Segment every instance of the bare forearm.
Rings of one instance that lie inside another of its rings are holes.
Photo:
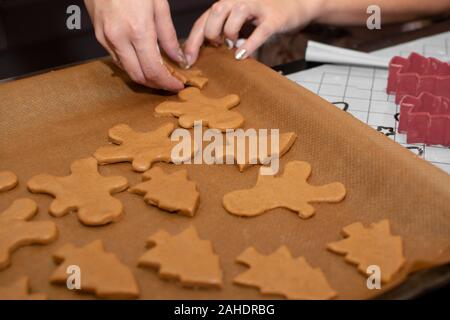
[[[378,5],[381,9],[381,13],[382,21],[387,23],[405,21],[417,18],[442,14],[450,11],[450,0],[311,0],[315,3],[316,9],[316,13],[314,21],[325,23],[343,25],[351,25],[364,24],[368,16],[366,12],[367,8],[371,5]]]

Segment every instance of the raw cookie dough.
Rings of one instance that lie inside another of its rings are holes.
[[[71,175],[63,177],[57,177],[43,174],[33,177],[28,183],[28,188],[31,192],[38,193],[47,193],[55,196],[49,210],[52,215],[58,217],[63,216],[72,211],[76,210],[78,218],[84,225],[95,226],[104,225],[120,219],[123,209],[122,203],[110,195],[125,190],[128,186],[127,180],[123,177],[118,176],[110,177],[105,177],[99,174],[97,160],[91,157],[73,162],[71,166]]]
[[[196,87],[200,89],[204,88],[208,82],[208,78],[204,77],[202,71],[194,67],[187,69],[182,69],[165,59],[164,62],[169,72],[176,78],[186,85]]]
[[[359,222],[347,226],[343,228],[343,233],[346,239],[328,244],[327,249],[336,253],[344,255],[347,262],[356,265],[362,274],[367,275],[367,268],[372,265],[379,266],[381,273],[381,281],[385,283],[389,282],[405,263],[402,240],[401,236],[393,236],[390,231],[389,220],[383,220],[379,222],[371,224],[367,229]]]
[[[156,167],[151,169],[143,174],[143,179],[148,180],[134,186],[129,189],[130,192],[144,196],[144,200],[149,204],[154,205],[164,210],[171,212],[176,212],[182,215],[193,217],[194,215],[199,203],[199,193],[195,182],[188,180],[187,171],[185,170],[180,170],[168,175],[160,167]]]
[[[125,265],[113,254],[105,251],[101,240],[97,240],[83,247],[76,247],[72,244],[68,244],[59,249],[53,256],[55,261],[59,266],[55,272],[51,275],[50,280],[51,284],[58,284],[66,286],[67,277],[69,276],[66,271],[68,267],[73,265],[79,267],[81,272],[81,285],[80,292],[86,292],[95,294],[98,298],[121,299],[133,299],[138,297],[140,292],[135,278],[129,268]]]
[[[48,221],[28,221],[37,214],[38,208],[34,201],[26,198],[14,200],[11,206],[0,214],[0,270],[7,268],[11,263],[11,254],[20,247],[35,244],[47,244],[57,239],[58,235],[58,231],[54,222]]]
[[[47,300],[47,294],[37,293],[30,293],[30,286],[28,277],[22,277],[17,280],[9,285],[8,286],[0,287],[0,300]]]
[[[278,250],[269,255],[265,256],[256,251],[253,247],[248,248],[237,258],[237,262],[247,265],[251,268],[235,277],[234,282],[238,284],[247,286],[258,287],[262,294],[277,294],[289,299],[301,299],[305,300],[330,299],[337,295],[335,291],[330,287],[322,271],[318,268],[312,268],[307,262],[304,257],[293,258],[287,247],[281,246]]]
[[[258,135],[255,136],[255,140],[257,144],[257,147],[254,154],[251,158],[249,144],[252,139],[247,136],[235,136],[233,141],[227,143],[234,144],[234,150],[230,156],[227,148],[224,148],[223,155],[217,154],[216,157],[223,158],[225,163],[227,158],[233,158],[233,162],[236,163],[241,173],[242,172],[253,165],[249,162],[255,162],[258,164],[265,164],[268,159],[276,157],[280,158],[286,153],[287,153],[294,143],[297,137],[297,135],[293,132],[287,132],[279,135],[279,148],[278,152],[272,151],[271,148],[271,139],[270,134],[267,135],[267,139],[266,147],[267,152],[260,158],[259,151],[259,140]],[[239,159],[238,147],[239,143],[243,144],[245,149],[243,161]]]
[[[222,271],[220,267],[219,258],[214,252],[211,242],[207,240],[201,240],[195,228],[192,226],[177,235],[171,235],[165,231],[159,231],[153,235],[148,240],[148,245],[153,247],[140,257],[138,265],[141,267],[150,267],[159,269],[159,273],[160,277],[168,279],[176,279],[180,281],[182,285],[200,287],[221,287],[222,283]]]
[[[162,103],[156,107],[155,111],[157,115],[171,115],[179,118],[178,121],[180,126],[184,128],[192,128],[195,121],[202,121],[202,125],[221,130],[240,128],[244,122],[243,116],[239,112],[228,110],[240,104],[240,99],[236,94],[228,95],[222,98],[211,98],[204,96],[198,88],[191,87],[183,90],[178,93],[181,102],[168,101]]]
[[[18,181],[17,177],[13,172],[9,171],[0,171],[0,192],[1,192],[13,189],[16,185],[17,187]]]
[[[132,162],[132,166],[135,171],[143,172],[149,169],[154,162],[173,162],[171,156],[172,149],[179,143],[176,141],[171,141],[170,136],[175,127],[172,123],[166,123],[155,130],[148,132],[137,132],[131,129],[128,125],[122,124],[116,126],[109,130],[109,138],[115,145],[111,146],[101,147],[95,152],[94,157],[98,160],[99,164],[106,164],[122,162]],[[180,157],[177,161],[183,161],[191,158],[194,152],[183,159]]]
[[[338,182],[331,183],[323,186],[312,186],[306,182],[311,172],[311,167],[309,163],[300,161],[292,161],[287,164],[283,173],[280,177],[276,177],[269,175],[259,175],[256,185],[251,189],[234,191],[227,194],[223,197],[223,204],[226,210],[234,215],[241,216],[257,216],[269,210],[281,207],[297,212],[300,217],[305,219],[310,217],[315,213],[315,209],[308,203],[313,202],[339,202],[345,197],[346,191],[344,185]]]

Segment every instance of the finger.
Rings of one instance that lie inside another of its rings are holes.
[[[95,36],[97,40],[104,48],[109,54],[112,58],[115,63],[118,64],[119,64],[119,60],[116,53],[114,51],[111,44],[107,40],[104,34],[103,30],[104,29],[99,26],[94,28],[95,30]]]
[[[242,2],[237,4],[233,7],[227,20],[224,27],[224,35],[235,43],[238,39],[240,31],[247,20],[252,17],[256,16],[257,12],[251,12],[252,7],[245,3]]]
[[[124,68],[116,52],[114,52],[113,46],[106,38],[105,40],[107,45],[106,50],[108,51],[112,58],[115,65],[122,69],[124,69]]]
[[[215,44],[221,44],[223,41],[222,37],[221,37],[224,25],[226,20],[229,15],[233,5],[233,2],[229,1],[221,1],[214,3],[210,10],[210,14],[209,14],[205,24],[204,30],[205,38],[209,39]]]
[[[159,88],[171,91],[178,91],[184,88],[184,85],[179,80],[172,76],[164,65],[157,42],[155,30],[149,29],[144,31],[141,36],[135,37],[132,39],[132,43],[137,55],[138,60],[145,80],[145,85],[156,88]]]
[[[170,9],[169,5],[167,1],[156,1],[155,4],[155,16],[154,14],[156,28],[156,32],[158,36],[159,43],[168,56],[173,60],[179,63],[186,63],[183,51],[181,50],[171,16]]]
[[[125,41],[119,44],[114,44],[114,50],[118,57],[120,64],[134,82],[144,85],[147,84],[138,59],[135,51],[131,43]]]
[[[185,55],[189,65],[193,65],[196,61],[198,57],[199,51],[205,39],[204,34],[204,29],[209,13],[209,9],[196,21],[190,33],[188,38],[185,43],[184,48]]]
[[[240,48],[236,51],[235,58],[238,60],[242,60],[253,54],[270,36],[274,34],[275,30],[269,23],[263,22],[255,29],[251,35]]]

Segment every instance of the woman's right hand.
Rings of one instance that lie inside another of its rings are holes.
[[[132,80],[145,86],[172,91],[178,91],[184,88],[183,84],[169,73],[162,60],[159,45],[172,60],[178,63],[186,63],[186,59],[180,47],[171,17],[169,3],[165,0],[84,0],[95,29],[96,38],[110,54],[117,65],[126,71]]]

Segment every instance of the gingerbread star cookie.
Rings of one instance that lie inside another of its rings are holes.
[[[78,266],[81,272],[80,279],[81,285],[80,292],[94,293],[98,298],[125,299],[133,299],[139,297],[139,288],[135,278],[130,269],[126,266],[113,254],[105,251],[101,240],[97,240],[83,247],[76,247],[72,244],[68,244],[59,249],[53,256],[55,261],[59,266],[50,277],[50,283],[57,284],[66,285],[68,275],[66,271],[69,266]]]
[[[318,268],[312,268],[307,262],[304,257],[293,258],[287,247],[283,246],[272,254],[265,256],[256,251],[253,247],[248,248],[237,258],[237,262],[247,265],[250,269],[238,275],[234,280],[235,283],[246,286],[258,287],[262,294],[273,294],[280,295],[289,299],[300,299],[305,300],[330,299],[336,296],[336,292],[329,285],[322,271]]]
[[[116,126],[109,130],[109,138],[116,145],[101,147],[95,152],[94,156],[100,164],[106,164],[122,162],[132,162],[132,166],[135,171],[143,172],[149,169],[154,162],[172,162],[177,161],[182,162],[185,160],[190,159],[195,151],[195,146],[191,154],[180,157],[176,159],[172,159],[172,150],[179,142],[170,140],[170,134],[174,131],[175,127],[172,123],[166,123],[155,130],[148,132],[137,132],[131,129],[128,125],[122,124]]]
[[[383,220],[379,222],[371,224],[367,229],[359,222],[347,226],[343,229],[343,233],[346,239],[328,244],[327,248],[331,251],[345,256],[345,259],[348,263],[356,265],[359,271],[366,275],[368,267],[372,265],[379,266],[381,273],[381,281],[385,283],[389,282],[405,263],[403,252],[402,238],[391,234],[389,220]]]
[[[37,293],[30,293],[30,286],[28,277],[21,277],[16,281],[7,286],[0,287],[0,300],[47,300],[47,294]]]
[[[223,149],[223,153],[217,153],[216,158],[221,159],[225,162],[232,161],[237,164],[240,172],[241,172],[255,164],[266,164],[276,157],[281,158],[284,154],[288,152],[296,140],[297,136],[294,132],[283,133],[278,135],[277,148],[272,150],[272,146],[275,145],[272,141],[272,137],[269,133],[266,138],[260,140],[260,136],[255,131],[255,135],[236,134],[231,138],[227,139],[227,144]],[[250,146],[252,145],[256,146],[253,148]]]
[[[11,262],[10,257],[13,251],[21,247],[34,244],[47,244],[57,239],[58,233],[55,223],[50,221],[29,221],[37,214],[38,208],[34,201],[26,198],[14,200],[11,206],[0,214],[0,270],[7,268]]]
[[[156,107],[155,111],[157,115],[171,115],[179,118],[178,121],[180,126],[184,128],[192,128],[195,122],[201,122],[205,126],[223,131],[227,129],[233,129],[241,127],[245,121],[243,117],[239,112],[229,110],[240,103],[240,99],[236,94],[228,95],[222,98],[215,99],[204,96],[198,88],[190,87],[179,92],[178,96],[181,102],[166,101]]]
[[[202,71],[194,67],[187,69],[182,69],[165,59],[164,63],[170,73],[184,84],[189,86],[196,87],[200,89],[204,88],[208,82],[208,78],[204,77]]]
[[[86,225],[93,226],[104,225],[120,219],[123,211],[122,203],[110,194],[124,191],[128,186],[127,180],[123,177],[118,176],[110,177],[105,177],[99,174],[97,160],[91,157],[75,161],[71,166],[71,175],[64,177],[57,177],[43,174],[33,177],[28,183],[28,188],[31,192],[38,193],[45,193],[53,195],[55,198],[51,204],[49,211],[54,216],[59,217],[63,216],[72,211],[76,211],[79,221]]]
[[[199,193],[195,182],[188,180],[187,171],[185,170],[180,170],[170,174],[165,173],[161,168],[155,167],[144,173],[143,178],[145,181],[130,188],[129,191],[136,194],[143,195],[145,201],[149,204],[154,205],[163,210],[171,212],[175,212],[182,215],[192,217],[194,215],[199,203]]]
[[[150,267],[159,269],[159,276],[166,279],[178,279],[184,286],[207,287],[220,287],[222,284],[222,272],[219,262],[219,257],[214,253],[212,245],[210,241],[200,239],[196,230],[194,227],[190,227],[177,235],[171,235],[164,231],[159,231],[148,239],[148,244],[153,247],[140,257],[138,265],[141,267]]]
[[[0,171],[0,192],[7,191],[13,189],[16,185],[17,187],[18,181],[17,177],[13,172],[9,171]]]
[[[256,216],[272,209],[281,207],[289,209],[297,213],[302,219],[310,218],[315,212],[315,208],[309,204],[312,202],[330,202],[334,203],[339,202],[345,197],[346,193],[345,186],[338,182],[331,183],[323,186],[312,186],[306,182],[311,172],[311,167],[307,162],[293,161],[287,164],[283,173],[280,177],[275,177],[271,175],[259,175],[256,186],[251,189],[234,191],[227,194],[223,197],[223,204],[226,210],[234,215],[241,216]]]

